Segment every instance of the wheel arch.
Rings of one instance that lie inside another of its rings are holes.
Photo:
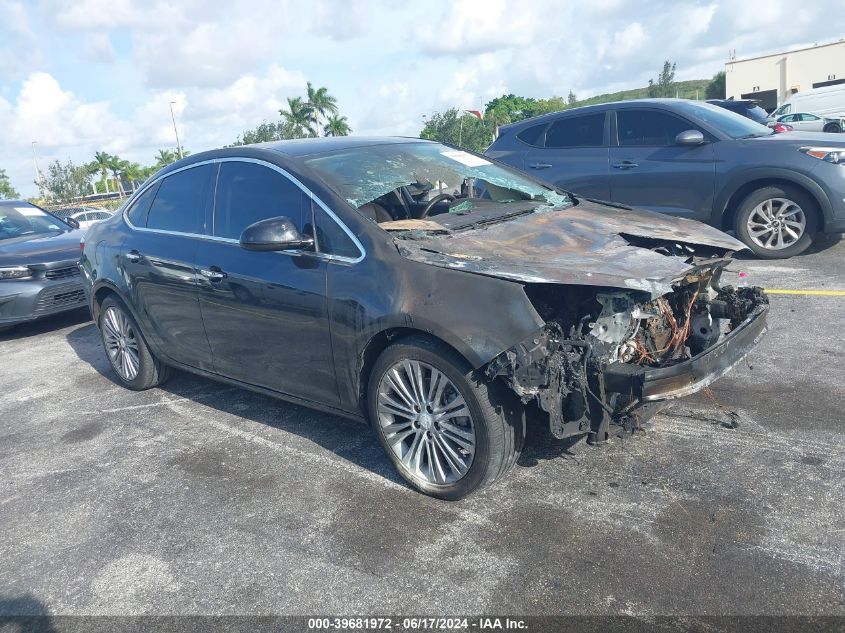
[[[768,186],[787,186],[799,189],[816,202],[818,217],[818,227],[820,231],[831,213],[830,203],[827,196],[820,186],[802,174],[786,172],[773,175],[752,177],[734,185],[730,190],[731,192],[717,207],[720,217],[712,224],[723,230],[733,230],[734,222],[739,205],[749,194],[758,189]]]
[[[411,337],[421,337],[443,345],[454,352],[463,359],[472,367],[478,367],[466,354],[443,338],[428,331],[412,327],[402,326],[384,328],[372,336],[364,347],[360,357],[359,368],[357,375],[357,394],[359,408],[366,418],[367,412],[367,392],[370,374],[378,358],[390,345]]]

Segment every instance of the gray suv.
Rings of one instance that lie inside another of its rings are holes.
[[[552,185],[586,197],[699,220],[723,230],[731,230],[761,258],[787,258],[807,249],[817,233],[845,233],[845,139],[833,134],[793,132],[780,134],[733,112],[702,102],[679,99],[653,99],[610,103],[553,113],[505,126],[485,154],[533,174]]]

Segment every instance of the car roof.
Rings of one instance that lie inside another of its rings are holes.
[[[578,113],[602,112],[608,109],[623,109],[641,107],[645,105],[670,106],[678,103],[694,101],[689,99],[667,98],[643,98],[617,101],[565,109],[533,117],[509,124],[501,127],[501,131],[547,123],[563,114]]]
[[[751,99],[708,99],[707,103],[718,105],[724,107],[732,105],[740,105],[746,107],[752,107],[761,103],[757,100]]]
[[[20,205],[35,206],[30,203],[26,201],[22,200],[14,200],[4,199],[0,201],[0,206],[15,206]]]
[[[434,142],[414,137],[386,136],[343,136],[334,137],[307,138],[284,140],[248,145],[242,147],[267,149],[290,156],[298,157],[307,155],[346,149],[379,145],[407,143]]]

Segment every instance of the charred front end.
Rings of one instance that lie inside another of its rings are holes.
[[[502,378],[526,405],[534,404],[548,417],[551,433],[558,438],[587,433],[589,441],[603,442],[612,430],[634,430],[660,407],[662,402],[698,391],[723,375],[755,346],[766,331],[767,298],[760,287],[736,288],[719,285],[722,270],[731,260],[723,256],[709,259],[690,258],[691,269],[672,283],[670,292],[655,297],[652,292],[605,287],[555,284],[527,284],[524,291],[546,324],[532,336],[498,355],[486,367],[488,378]]]

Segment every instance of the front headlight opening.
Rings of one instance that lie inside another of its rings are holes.
[[[823,161],[835,164],[845,164],[845,148],[808,147],[803,147],[799,149],[800,152]]]
[[[28,278],[32,276],[32,271],[28,268],[24,266],[17,266],[15,267],[0,267],[0,280],[8,280]]]

